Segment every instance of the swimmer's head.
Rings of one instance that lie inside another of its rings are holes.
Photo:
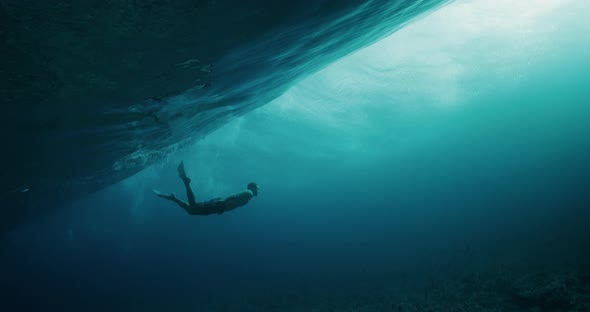
[[[247,187],[248,190],[252,191],[252,193],[256,196],[257,196],[259,189],[259,185],[256,183],[252,182],[248,184]]]

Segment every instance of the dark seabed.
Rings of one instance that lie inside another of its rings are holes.
[[[164,148],[153,160],[149,151],[139,148],[133,157],[149,158],[143,171],[107,188],[18,224],[0,237],[0,310],[5,311],[527,311],[590,311],[590,81],[590,21],[586,17],[590,2],[582,0],[512,1],[455,1],[424,15],[380,41],[341,58],[315,73],[313,69],[284,85],[285,93],[264,106],[248,97],[245,112],[224,114],[215,131],[205,131],[189,139],[185,122],[196,121],[185,116],[164,141],[182,137],[183,147]],[[219,215],[189,216],[179,206],[154,196],[152,188],[186,198],[175,167],[183,159],[198,200],[204,200],[241,191],[250,180],[261,184],[260,194],[243,207]],[[173,98],[167,112],[191,108],[186,95]],[[35,196],[34,189],[17,188],[20,197]],[[261,90],[264,100],[276,91]],[[78,192],[74,184],[64,190]]]

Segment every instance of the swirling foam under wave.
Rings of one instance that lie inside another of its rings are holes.
[[[0,93],[10,107],[2,118],[2,131],[9,153],[3,154],[3,163],[11,164],[2,174],[0,185],[3,215],[0,228],[7,229],[30,217],[55,208],[61,204],[127,178],[181,147],[203,136],[228,121],[271,101],[297,82],[343,56],[369,44],[402,27],[415,18],[446,2],[441,0],[387,1],[304,1],[278,5],[262,0],[245,4],[227,0],[198,5],[190,1],[136,1],[134,6],[83,8],[63,3],[59,5],[41,4],[28,1],[4,1],[0,8],[2,19],[1,43],[8,56],[1,65],[9,83]]]

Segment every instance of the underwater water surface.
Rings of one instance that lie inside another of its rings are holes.
[[[272,102],[230,122],[188,148],[169,154],[166,159],[126,180],[22,226],[2,238],[0,286],[4,303],[13,311],[483,311],[590,311],[590,122],[590,22],[586,17],[590,3],[582,0],[515,1],[457,0],[415,21],[385,39],[341,59],[301,81]],[[252,180],[261,185],[260,193],[245,206],[217,216],[189,216],[179,207],[152,194],[152,188],[186,198],[175,167],[183,159],[197,199],[204,200],[240,191]]]

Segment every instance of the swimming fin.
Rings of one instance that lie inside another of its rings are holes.
[[[182,160],[178,167],[178,172],[181,179],[182,179],[184,183],[189,183],[192,181],[186,175],[184,165]]]
[[[166,198],[166,199],[170,199],[175,198],[175,194],[174,193],[166,194],[160,192],[154,189],[152,189],[152,192],[159,197]]]

